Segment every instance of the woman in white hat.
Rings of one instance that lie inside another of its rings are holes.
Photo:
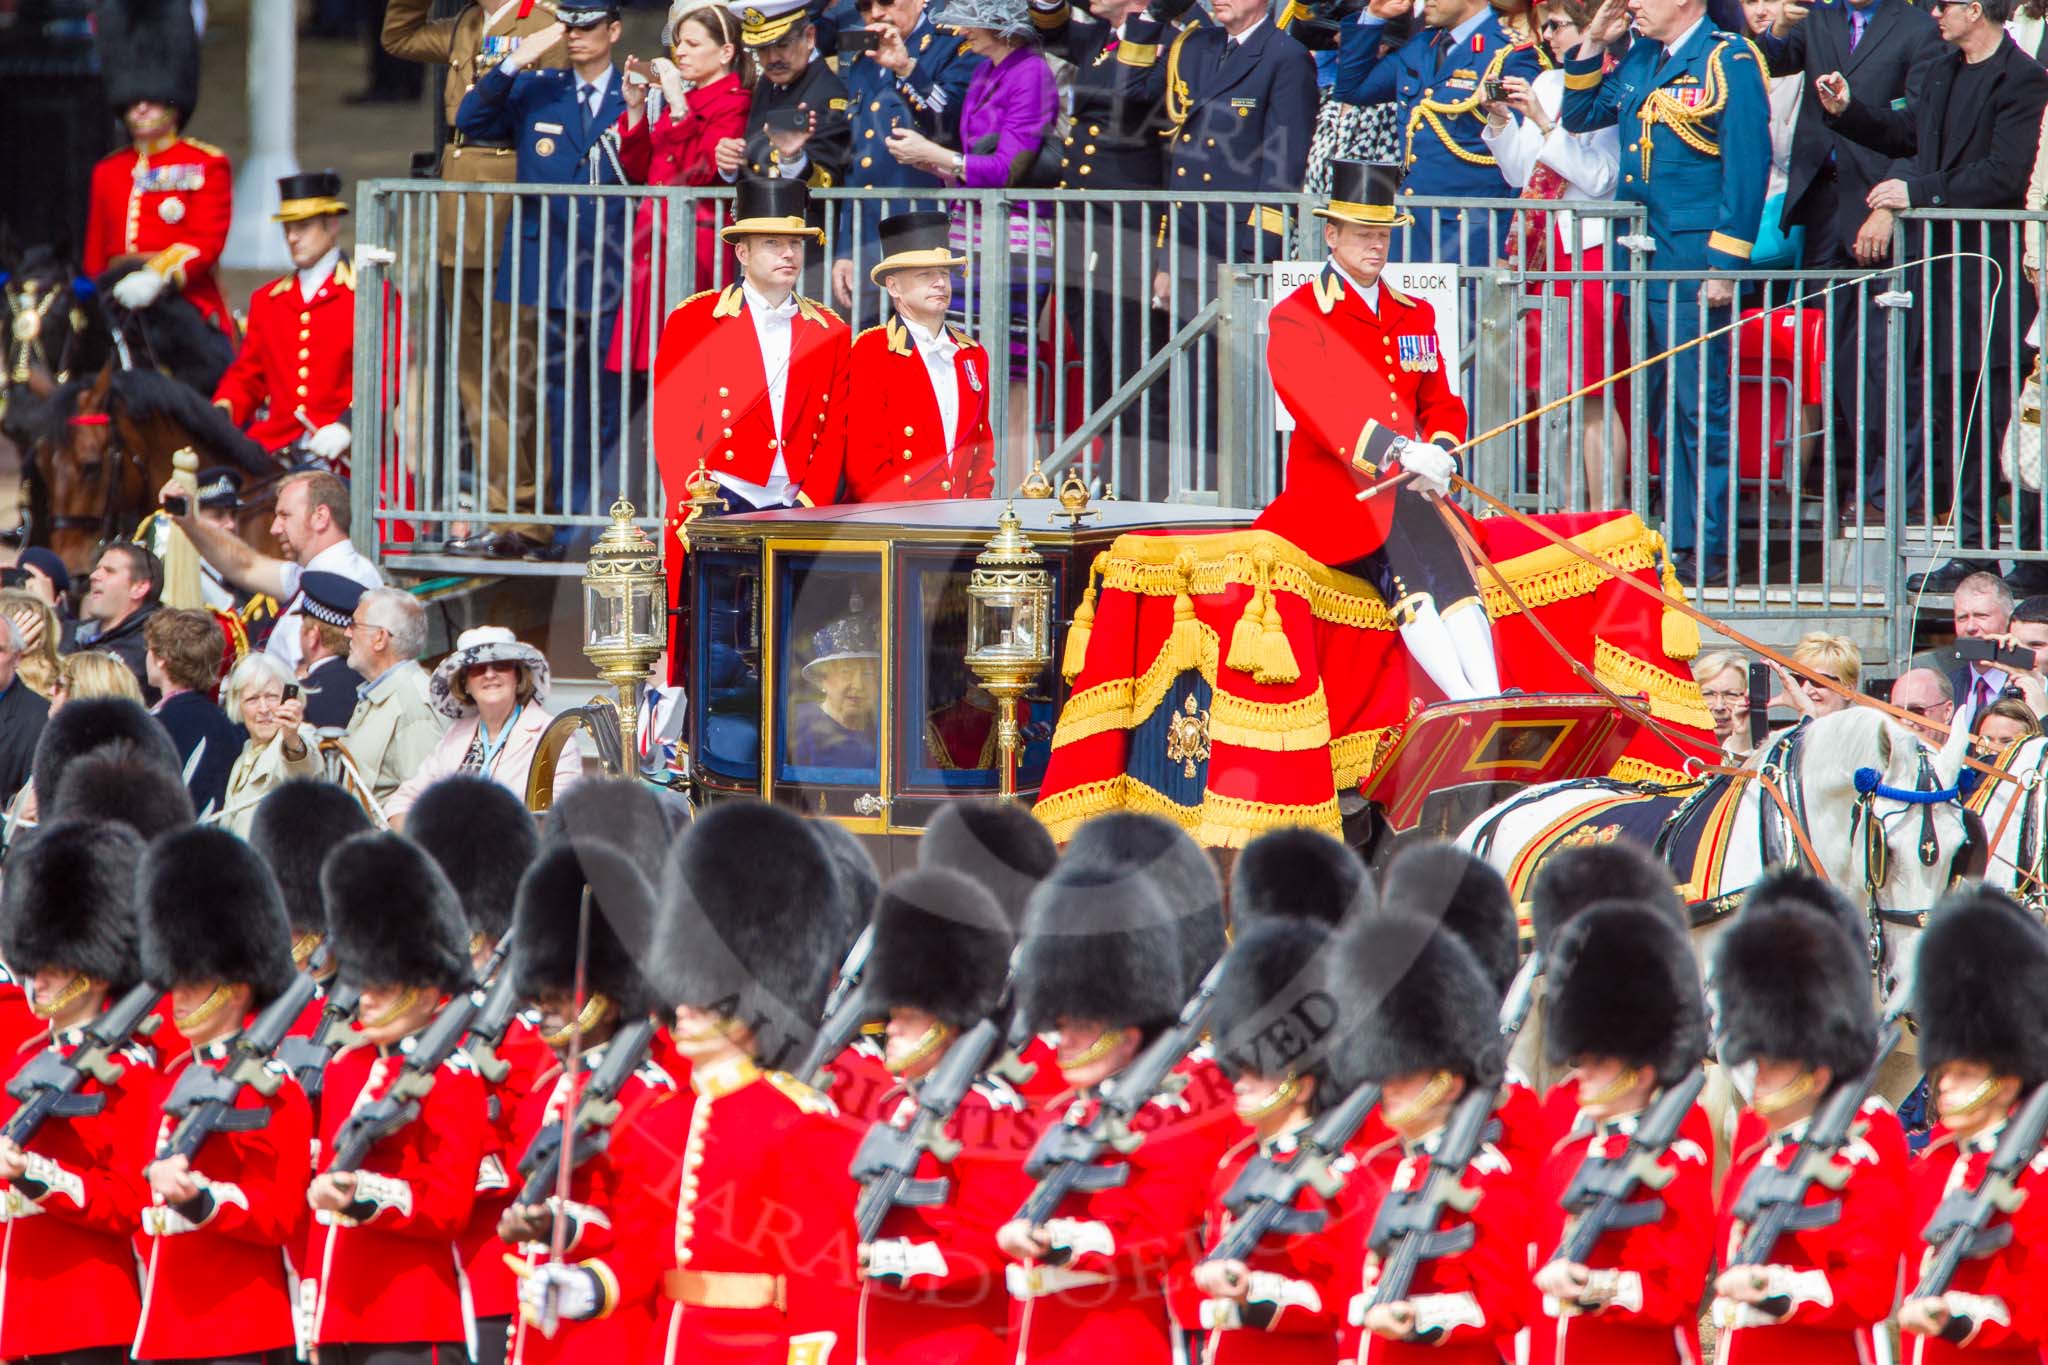
[[[551,681],[546,657],[502,627],[482,625],[460,634],[455,649],[433,670],[428,691],[435,708],[455,720],[418,770],[387,801],[385,811],[394,827],[402,828],[405,816],[421,791],[441,777],[460,772],[486,777],[525,799],[529,773],[540,739],[555,717],[543,707]],[[581,752],[573,739],[559,754],[552,791],[557,798],[582,775]]]

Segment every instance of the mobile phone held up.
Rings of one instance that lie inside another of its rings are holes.
[[[879,50],[881,35],[877,31],[865,29],[844,30],[838,35],[837,44],[838,51],[842,53],[871,53]]]
[[[2034,651],[2023,647],[2001,646],[1996,641],[1985,639],[1958,639],[1955,645],[1957,656],[1964,661],[1980,664],[1991,664],[2001,668],[2024,672],[2032,671],[2035,666]]]
[[[282,695],[282,700],[286,702],[298,699],[301,694],[301,687],[295,683],[284,684]]]

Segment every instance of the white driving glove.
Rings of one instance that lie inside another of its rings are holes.
[[[306,446],[310,453],[323,459],[334,460],[349,451],[352,441],[351,429],[340,423],[330,423],[321,427],[309,436]]]
[[[115,300],[125,308],[134,311],[146,309],[155,303],[164,292],[167,282],[164,276],[145,266],[136,269],[115,283],[112,290]]]
[[[1401,469],[1415,475],[1411,485],[1417,491],[1441,495],[1449,491],[1451,477],[1457,472],[1457,463],[1454,457],[1435,444],[1405,440],[1398,447],[1397,462]]]
[[[597,1277],[591,1270],[551,1261],[535,1268],[519,1282],[518,1297],[522,1306],[535,1321],[546,1314],[548,1293],[552,1287],[555,1295],[554,1310],[556,1318],[580,1322],[596,1316],[600,1295]]]

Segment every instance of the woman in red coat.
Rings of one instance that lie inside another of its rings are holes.
[[[752,66],[739,42],[740,23],[722,4],[710,3],[674,9],[664,36],[673,60],[652,63],[661,93],[650,102],[650,80],[637,58],[628,58],[623,93],[627,107],[617,126],[620,164],[630,182],[652,186],[720,185],[713,150],[722,139],[743,137],[751,100]],[[649,318],[663,310],[667,204],[656,199],[641,202],[635,224],[631,291],[621,308],[630,310],[630,329],[624,314],[614,332],[606,367],[614,371],[625,368],[624,349],[630,339],[633,370],[649,368],[653,329]],[[696,206],[697,224],[695,292],[712,288],[718,247],[715,235],[720,205],[707,199]]]

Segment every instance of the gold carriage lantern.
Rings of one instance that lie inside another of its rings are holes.
[[[1052,581],[1044,560],[1023,533],[1013,507],[1007,503],[994,535],[976,559],[967,590],[970,601],[967,665],[999,705],[998,733],[1001,791],[1005,799],[1014,799],[1018,742],[1017,702],[1040,677],[1051,658]]]
[[[637,701],[650,669],[665,651],[667,638],[666,580],[659,547],[634,523],[635,507],[622,498],[610,507],[612,522],[589,554],[583,579],[586,638],[583,650],[604,680],[617,688],[622,751],[629,766],[636,751]]]

